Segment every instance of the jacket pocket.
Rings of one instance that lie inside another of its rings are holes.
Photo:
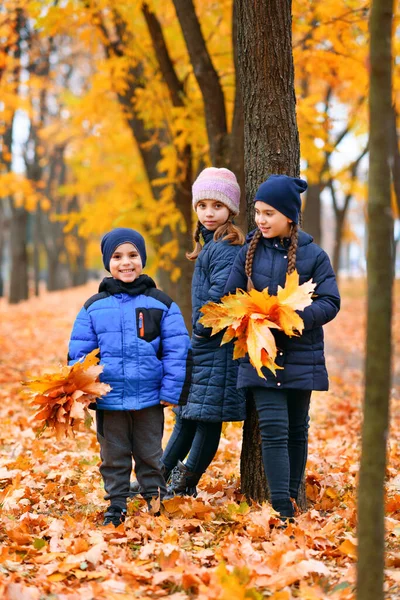
[[[164,310],[158,309],[136,308],[136,318],[137,334],[138,338],[142,339],[149,342],[161,336],[161,322]]]

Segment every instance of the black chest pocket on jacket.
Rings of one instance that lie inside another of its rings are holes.
[[[145,341],[150,342],[161,335],[161,322],[164,310],[158,309],[136,308],[136,316],[137,336]]]

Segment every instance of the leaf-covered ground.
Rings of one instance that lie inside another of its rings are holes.
[[[94,431],[78,433],[75,438],[59,442],[49,429],[37,439],[32,410],[22,392],[21,381],[40,375],[46,368],[65,361],[69,333],[74,318],[83,301],[97,289],[95,284],[64,292],[48,294],[13,307],[0,300],[0,504],[0,597],[9,600],[71,600],[152,598],[233,600],[266,598],[288,600],[293,598],[342,600],[354,598],[356,543],[356,489],[359,457],[365,310],[365,290],[360,282],[345,282],[343,308],[338,318],[325,329],[332,391],[313,395],[307,482],[309,509],[284,531],[270,526],[276,522],[269,505],[247,507],[239,492],[240,426],[227,424],[217,457],[200,484],[202,491],[197,499],[173,499],[167,503],[167,511],[160,517],[149,516],[142,501],[131,502],[125,527],[101,527],[105,503],[98,469],[99,451]],[[397,360],[392,403],[387,475],[387,535],[386,586],[388,599],[400,597],[400,410],[399,387],[400,364]],[[400,351],[400,314],[398,286],[394,329],[396,357]],[[169,408],[166,438],[173,423]]]

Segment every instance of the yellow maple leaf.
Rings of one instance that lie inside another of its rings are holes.
[[[317,285],[310,280],[299,286],[299,275],[296,270],[287,275],[284,288],[278,286],[277,298],[280,305],[287,306],[295,310],[302,310],[311,304],[311,297],[316,286]]]
[[[262,315],[256,314],[249,319],[247,341],[247,345],[249,357],[252,364],[256,369],[259,376],[264,378],[261,368],[266,365],[275,375],[277,366],[274,362],[277,354],[277,349],[275,339],[270,328],[270,321],[262,318]],[[263,364],[267,361],[267,365]]]

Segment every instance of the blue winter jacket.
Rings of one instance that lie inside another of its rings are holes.
[[[211,328],[204,328],[199,322],[202,315],[200,308],[208,302],[218,302],[223,295],[224,288],[232,268],[234,261],[242,246],[234,246],[223,240],[214,241],[212,232],[203,227],[201,231],[205,244],[196,261],[192,284],[192,319],[193,331],[192,340],[193,362],[192,383],[190,389],[187,405],[182,408],[180,413],[183,418],[212,422],[231,421],[240,421],[246,418],[246,410],[244,393],[236,388],[238,368],[238,362],[233,360],[233,343],[220,346],[223,334],[211,335]]]
[[[162,400],[175,404],[180,404],[186,401],[190,383],[191,360],[190,339],[178,306],[165,294],[156,288],[152,278],[142,275],[132,283],[125,284],[113,278],[105,278],[100,285],[99,292],[88,300],[77,316],[71,336],[69,347],[69,364],[72,364],[96,348],[100,348],[100,363],[105,367],[99,379],[111,385],[112,389],[107,395],[97,400],[96,408],[110,410],[138,410],[158,404]]]
[[[288,337],[282,331],[273,330],[278,350],[276,363],[285,368],[276,371],[276,376],[268,369],[262,368],[266,379],[260,378],[247,357],[240,360],[238,383],[239,388],[259,386],[280,389],[328,390],[328,376],[325,364],[323,325],[334,319],[340,308],[340,298],[335,276],[328,256],[318,245],[314,244],[311,236],[300,230],[296,260],[296,268],[300,276],[300,284],[312,279],[317,285],[314,293],[315,297],[311,305],[300,313],[304,323],[304,331],[300,337]],[[255,288],[260,291],[268,287],[270,294],[276,294],[278,286],[284,287],[287,269],[287,255],[289,244],[289,238],[282,245],[279,238],[270,239],[261,238],[256,248],[252,270],[252,280]],[[239,288],[246,290],[247,280],[244,269],[245,260],[248,244],[246,244],[238,255],[225,289],[225,293],[233,293]],[[254,234],[253,230],[246,239],[249,242]]]

